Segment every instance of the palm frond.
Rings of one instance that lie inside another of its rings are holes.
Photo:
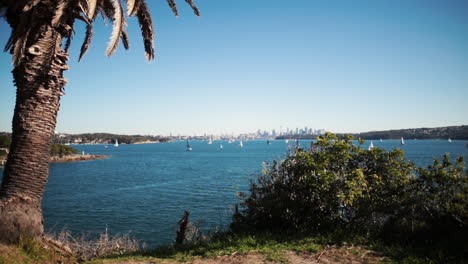
[[[167,1],[175,16],[177,17],[179,16],[178,13],[177,6],[175,0],[167,0]]]
[[[26,43],[29,36],[31,25],[34,21],[33,18],[35,15],[35,13],[31,11],[27,11],[20,14],[18,18],[18,24],[14,28],[12,33],[5,46],[4,51],[9,51],[13,56],[13,65],[18,66],[24,57],[26,47]]]
[[[120,0],[111,0],[113,9],[113,28],[110,40],[106,53],[107,56],[111,56],[116,50],[118,46],[119,40],[122,34],[122,32],[126,24],[122,6],[120,2]]]
[[[145,56],[147,60],[153,60],[155,56],[154,41],[154,30],[151,16],[148,8],[144,0],[142,0],[138,8],[137,15],[143,38],[145,51]]]
[[[139,0],[127,0],[127,16],[130,16],[128,17],[135,15],[139,6],[140,2]]]
[[[88,9],[87,12],[87,16],[90,20],[94,20],[96,16],[97,13],[96,12],[97,4],[98,0],[86,0]]]
[[[72,36],[68,37],[67,36],[65,45],[64,50],[67,54],[71,45],[71,43],[72,37],[70,37]]]
[[[30,10],[35,6],[43,0],[33,0],[31,1],[30,1],[24,5],[23,10],[23,12],[26,12]]]
[[[189,4],[193,11],[196,16],[200,16],[200,13],[198,9],[194,3],[193,4],[193,0],[185,0],[187,4],[188,3]]]
[[[56,6],[54,16],[51,22],[52,26],[56,27],[60,25],[61,23],[62,18],[65,12],[64,12],[69,2],[70,1],[64,0],[59,0]]]
[[[81,61],[81,60],[86,53],[90,45],[93,35],[93,25],[91,24],[87,24],[86,31],[85,39],[81,47],[79,58],[78,62],[79,61]]]
[[[125,49],[128,50],[130,47],[128,35],[126,31],[127,30],[123,30],[121,36],[122,44],[123,44]]]
[[[20,36],[15,42],[13,49],[12,58],[13,56],[13,64],[15,67],[19,65],[21,62],[23,60],[26,48],[26,44],[29,34],[30,30],[28,28],[25,33]]]

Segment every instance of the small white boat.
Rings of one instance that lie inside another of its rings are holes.
[[[187,151],[192,151],[192,149],[187,139],[186,150]]]
[[[286,138],[285,143],[288,144],[289,142],[288,138],[287,140]]]
[[[405,142],[403,137],[401,137],[400,142],[401,145],[405,145]]]
[[[381,140],[380,138],[380,142],[383,142],[382,138]]]
[[[114,147],[118,147],[119,145],[117,138],[115,141]]]
[[[242,140],[240,140],[239,145],[242,149],[243,146],[243,144]]]
[[[452,143],[452,142],[451,138],[448,138],[448,142],[451,143]]]
[[[207,144],[212,144],[213,142],[211,137],[210,137]]]
[[[219,147],[221,149],[223,149],[223,145],[221,143]]]
[[[371,141],[369,146],[368,149],[369,151],[373,149],[374,147],[373,142]]]

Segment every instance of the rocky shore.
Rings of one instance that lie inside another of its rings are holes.
[[[108,157],[107,155],[92,155],[87,154],[83,155],[69,155],[60,157],[56,156],[51,157],[50,163],[68,162],[72,162],[81,161],[91,160],[104,159]]]

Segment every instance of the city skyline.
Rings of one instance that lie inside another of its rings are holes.
[[[146,63],[136,20],[129,20],[128,32],[131,39],[131,49],[127,52],[121,47],[112,58],[104,56],[111,28],[96,24],[95,35],[88,54],[81,63],[76,63],[85,25],[79,25],[71,48],[70,69],[64,74],[68,81],[58,117],[57,131],[67,133],[105,132],[123,134],[160,134],[247,133],[261,128],[300,127],[307,125],[339,133],[353,133],[379,130],[460,125],[468,124],[468,21],[468,2],[461,0],[447,2],[435,1],[396,1],[388,2],[362,1],[355,3],[321,3],[303,0],[295,1],[293,6],[280,1],[231,1],[201,1],[198,5],[202,14],[201,19],[193,16],[189,7],[181,5],[180,18],[175,20],[163,1],[150,1],[149,6],[153,13],[157,36],[156,43],[157,56],[155,62]],[[15,90],[11,74],[11,56],[7,53],[0,53],[0,131],[11,131],[11,123],[15,101]],[[0,45],[7,44],[6,34],[0,34]],[[6,23],[1,20],[0,31],[9,31]]]

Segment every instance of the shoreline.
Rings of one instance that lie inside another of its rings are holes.
[[[50,159],[50,163],[55,163],[74,162],[92,160],[105,159],[109,157],[108,155],[94,155],[86,154],[84,155],[69,155],[61,157],[56,157],[58,156],[52,157]]]
[[[56,163],[75,162],[93,160],[105,159],[109,157],[109,155],[96,155],[90,154],[92,155],[87,154],[89,155],[69,155],[61,157],[51,157],[50,159],[50,163]],[[0,168],[3,168],[6,163],[6,159],[0,159]]]

